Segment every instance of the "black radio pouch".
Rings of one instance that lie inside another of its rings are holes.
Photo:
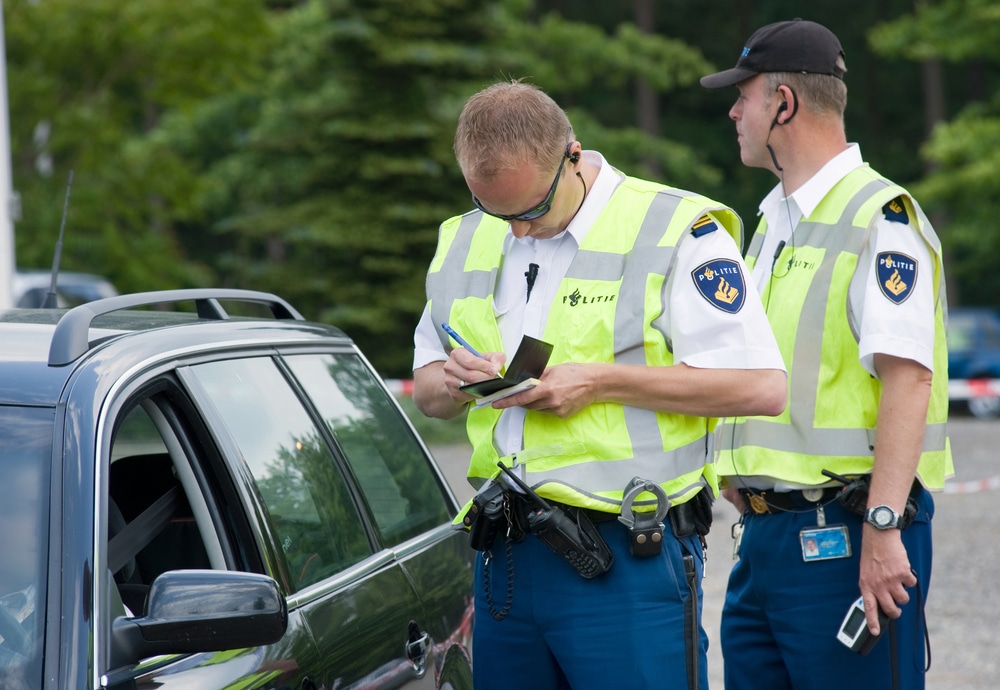
[[[827,470],[822,470],[823,474],[840,482],[844,485],[838,494],[836,498],[848,511],[863,517],[867,513],[870,479],[870,475],[866,474],[852,479],[841,476]],[[900,529],[904,529],[910,525],[918,512],[918,506],[912,496],[907,499],[903,514],[900,517]]]
[[[504,492],[500,484],[492,483],[474,496],[469,510],[463,519],[463,523],[469,530],[469,543],[472,548],[479,551],[487,551],[491,549],[498,533],[506,520],[503,507],[504,497]]]
[[[666,514],[676,537],[681,538],[696,534],[703,537],[709,533],[713,520],[712,505],[715,500],[711,490],[706,487],[701,490],[690,500],[680,505],[671,507]]]

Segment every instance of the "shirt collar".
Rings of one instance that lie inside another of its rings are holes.
[[[858,143],[851,143],[845,150],[831,159],[804,184],[790,196],[804,216],[808,217],[836,184],[848,174],[864,164]],[[784,197],[781,182],[770,191],[761,203],[759,209],[761,213],[765,213],[766,209],[779,204]]]

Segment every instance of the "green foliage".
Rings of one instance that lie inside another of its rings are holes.
[[[976,105],[970,106],[950,123],[939,125],[925,149],[925,154],[937,164],[935,170],[914,189],[930,212],[938,211],[948,218],[942,240],[950,252],[948,270],[958,282],[962,303],[996,305],[1000,289],[1000,278],[995,269],[1000,250],[1000,235],[994,231],[1000,208],[1000,159],[996,154],[1000,144],[1000,94],[991,107]]]
[[[221,4],[196,0],[145,0],[140,3],[100,0],[81,3],[70,0],[9,0],[4,3],[14,175],[24,214],[16,230],[18,264],[25,266],[50,266],[61,215],[68,170],[76,172],[68,218],[63,266],[106,274],[126,289],[150,289],[210,279],[201,257],[184,258],[176,240],[175,208],[183,208],[192,183],[177,155],[156,156],[146,138],[158,125],[164,112],[185,110],[257,78],[255,55],[267,38],[263,7],[257,0],[232,0]],[[38,123],[50,125],[51,137],[36,137]],[[38,163],[53,160],[52,172]]]
[[[995,305],[1000,289],[1000,278],[994,269],[1000,254],[1000,239],[992,229],[1000,212],[1000,160],[996,155],[1000,142],[1000,84],[995,80],[985,86],[991,95],[986,101],[967,103],[953,120],[937,125],[921,153],[930,163],[930,173],[912,188],[926,210],[940,221],[938,229],[947,257],[947,270],[958,289],[952,289],[949,299],[954,304],[962,303]],[[879,52],[919,60],[995,62],[1000,58],[1000,6],[989,0],[947,0],[936,3],[920,3],[914,13],[875,27],[870,34],[871,45]]]
[[[888,55],[899,55],[915,61],[939,58],[950,61],[958,61],[987,58],[993,60],[1000,60],[1000,6],[993,0],[938,0],[934,2],[918,2],[913,13],[876,26],[869,34],[871,45],[877,52]]]

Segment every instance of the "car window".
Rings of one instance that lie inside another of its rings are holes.
[[[142,398],[131,405],[118,422],[111,447],[107,500],[108,564],[122,602],[131,615],[142,615],[149,586],[161,574],[171,570],[225,568],[224,557],[202,492],[194,476],[191,459],[182,450],[175,432],[166,420],[160,405],[167,405],[165,400]]]
[[[40,645],[45,613],[45,579],[39,576],[46,571],[47,544],[43,540],[48,531],[50,469],[52,456],[53,412],[47,410],[0,406],[0,556],[0,687],[41,687]]]
[[[312,400],[345,455],[370,507],[385,545],[393,546],[450,519],[447,504],[426,456],[401,414],[360,358],[351,354],[335,355],[291,355],[284,359]]]
[[[328,446],[306,410],[272,360],[261,357],[207,363],[194,366],[192,370],[217,408],[239,448],[267,509],[271,528],[285,557],[295,591],[341,571],[371,555],[371,548],[355,502]]]

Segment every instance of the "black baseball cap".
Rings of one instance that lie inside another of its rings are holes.
[[[773,23],[759,29],[747,40],[735,67],[700,78],[700,83],[704,88],[714,89],[732,86],[757,74],[767,72],[797,72],[832,75],[842,79],[846,68],[837,64],[843,50],[838,38],[827,28],[817,23],[800,19]]]

